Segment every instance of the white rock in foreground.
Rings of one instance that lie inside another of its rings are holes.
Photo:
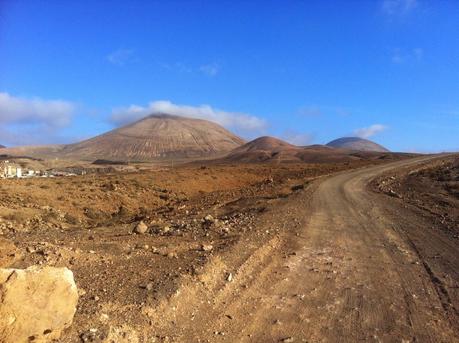
[[[77,288],[74,281],[73,274],[68,268],[41,267],[34,266],[23,270],[19,269],[0,269],[0,342],[5,343],[40,342],[47,342],[60,337],[63,330],[71,325],[76,309],[78,298]]]

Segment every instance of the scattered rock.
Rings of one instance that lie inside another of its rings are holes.
[[[102,342],[105,343],[109,343],[113,342],[120,343],[139,343],[140,341],[139,337],[136,331],[132,328],[126,325],[122,325],[124,326],[116,327],[110,327],[107,338]]]
[[[210,244],[204,244],[201,246],[201,250],[205,252],[209,252],[213,250],[213,246]]]
[[[141,221],[135,226],[134,231],[135,233],[140,234],[145,234],[148,230],[148,226],[142,221]]]
[[[74,281],[73,274],[69,269],[48,267],[41,268],[34,266],[24,270],[16,269],[0,269],[0,343],[17,343],[34,341],[41,342],[49,342],[59,338],[63,330],[69,327],[72,323],[78,299],[78,292]]]
[[[213,216],[209,214],[210,215],[206,215],[204,219],[206,222],[213,223],[214,221],[214,220]]]
[[[393,190],[391,188],[388,192],[389,195],[393,197],[400,198],[401,198],[401,196]]]
[[[151,282],[148,283],[140,286],[140,288],[144,289],[148,291],[152,291],[154,288],[154,284]]]
[[[97,328],[92,328],[87,331],[80,334],[80,338],[82,342],[101,342],[103,335]]]
[[[167,257],[172,259],[173,258],[178,258],[178,257],[177,253],[173,252],[169,252],[168,254],[167,252]]]
[[[104,322],[109,320],[109,315],[104,313],[103,312],[100,316],[100,320]]]

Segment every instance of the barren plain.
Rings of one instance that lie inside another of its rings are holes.
[[[0,185],[2,267],[26,268],[31,265],[66,266],[74,272],[80,296],[74,321],[59,342],[371,342],[458,342],[459,259],[457,203],[458,161],[455,156],[423,156],[387,162],[381,159],[328,164],[194,164],[137,171],[47,179],[3,180]],[[432,206],[426,208],[418,205],[417,199]],[[431,191],[424,191],[427,180]]]

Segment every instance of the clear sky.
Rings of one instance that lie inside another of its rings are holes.
[[[0,143],[9,145],[71,142],[97,134],[155,111],[174,111],[178,114],[213,119],[248,139],[263,135],[273,135],[298,144],[324,143],[340,136],[357,135],[368,137],[396,151],[430,151],[459,150],[459,0],[303,1],[170,1],[0,0]]]

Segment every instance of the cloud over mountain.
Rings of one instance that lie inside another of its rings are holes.
[[[215,109],[208,105],[193,106],[185,105],[178,105],[168,101],[163,100],[159,101],[150,102],[147,106],[131,105],[127,107],[117,108],[113,109],[110,119],[112,123],[118,126],[126,124],[140,119],[150,114],[158,114],[162,113],[194,118],[209,120],[226,127],[246,131],[259,131],[264,130],[267,126],[266,120],[249,114],[236,112],[229,112]]]
[[[354,131],[354,135],[361,138],[368,138],[373,136],[387,129],[387,126],[380,124],[375,124],[368,127],[357,129]]]

